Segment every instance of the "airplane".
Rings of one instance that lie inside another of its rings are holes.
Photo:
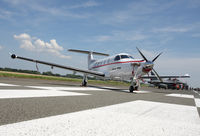
[[[88,70],[86,70],[69,66],[65,66],[61,65],[33,59],[18,56],[14,54],[11,54],[11,58],[14,59],[19,59],[34,62],[36,63],[36,68],[38,63],[41,64],[48,65],[52,67],[57,67],[63,69],[65,69],[77,72],[82,73],[84,74],[82,82],[82,86],[87,86],[87,76],[90,75],[96,76],[105,79],[112,79],[117,80],[115,79],[131,80],[131,84],[129,88],[129,90],[132,94],[132,92],[137,90],[140,86],[140,80],[151,71],[155,73],[157,78],[161,81],[162,81],[162,76],[160,77],[153,67],[154,67],[154,62],[162,53],[158,54],[153,60],[148,60],[140,50],[136,47],[137,50],[142,57],[144,59],[136,59],[134,58],[130,55],[126,53],[121,53],[113,56],[109,56],[109,54],[102,53],[98,52],[89,51],[73,49],[69,49],[68,51],[79,53],[87,54],[88,56]],[[93,55],[107,56],[106,58],[98,60],[94,59]],[[144,77],[147,78],[149,77]]]
[[[176,78],[190,78],[189,74],[185,74],[184,76],[170,76],[170,78],[168,78],[169,76],[164,77],[169,79],[163,80],[163,82],[162,82],[157,78],[153,72],[151,72],[151,76],[152,75],[150,79],[152,80],[148,81],[148,83],[152,84],[160,89],[160,88],[169,89],[178,89],[176,90],[182,89],[186,89],[186,90],[188,89],[188,85],[186,83],[182,82]]]

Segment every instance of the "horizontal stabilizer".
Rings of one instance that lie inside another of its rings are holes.
[[[109,56],[109,54],[102,53],[90,51],[80,50],[73,49],[69,49],[68,51],[80,53],[88,54],[92,53],[90,54],[96,55]]]

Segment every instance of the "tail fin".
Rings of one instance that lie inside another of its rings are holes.
[[[109,56],[109,54],[102,53],[90,51],[80,50],[73,49],[69,49],[68,51],[75,52],[79,53],[88,54],[88,67],[89,69],[89,65],[93,62],[95,61],[93,57],[93,55],[98,55],[105,56]]]

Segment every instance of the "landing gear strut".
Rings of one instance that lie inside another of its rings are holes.
[[[86,87],[87,85],[87,76],[85,74],[82,81],[82,86]]]

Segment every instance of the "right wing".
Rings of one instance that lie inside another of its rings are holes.
[[[171,75],[173,76],[160,76],[161,80],[163,78],[190,78],[190,76],[188,75],[181,76],[175,75]],[[158,78],[154,75],[149,75],[151,76],[143,76],[140,78],[147,79],[156,79]]]
[[[70,70],[86,74],[97,76],[104,77],[105,75],[104,73],[100,72],[93,71],[89,70],[85,70],[81,69],[68,66],[65,66],[57,64],[46,62],[32,59],[18,56],[17,57],[14,53],[13,55],[12,53],[11,58],[15,59],[15,58],[28,61],[42,64],[47,65],[54,67],[58,67],[58,68]]]

